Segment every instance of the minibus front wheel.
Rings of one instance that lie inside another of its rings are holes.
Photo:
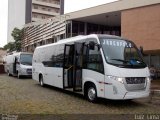
[[[17,76],[19,80],[21,77],[20,73],[17,71]]]
[[[95,103],[97,100],[97,93],[96,86],[92,83],[88,83],[86,86],[85,95],[88,100],[89,101]]]

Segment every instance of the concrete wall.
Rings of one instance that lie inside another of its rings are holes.
[[[15,27],[19,28],[21,29],[25,23],[25,11],[26,7],[25,3],[26,5],[26,0],[8,0],[8,32],[7,41],[10,42],[14,42],[14,40],[12,36],[11,35],[12,32]]]
[[[64,13],[64,0],[60,0],[60,14],[63,15]]]
[[[160,4],[156,4],[158,5],[154,5],[138,8],[122,11],[121,18],[121,26],[122,36],[129,39],[133,40],[136,44],[138,46],[143,46],[144,50],[148,51],[149,50],[156,51],[160,50]]]
[[[26,4],[25,8],[26,6],[25,11],[25,24],[32,22],[31,21],[32,13],[31,9],[32,11],[32,0],[26,0]]]

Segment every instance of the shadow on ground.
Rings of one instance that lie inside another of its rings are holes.
[[[101,98],[99,98],[97,102],[93,104],[98,104],[107,106],[118,107],[130,107],[134,108],[138,106],[139,107],[144,107],[145,105],[146,104],[142,104],[134,100],[112,100]],[[46,85],[42,88],[47,89],[54,90],[54,91],[66,94],[70,96],[76,97],[82,100],[88,101],[87,100],[82,94],[79,94],[69,91],[54,87],[52,86]],[[36,87],[42,87],[38,84],[35,84]]]

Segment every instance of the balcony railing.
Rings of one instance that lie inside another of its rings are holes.
[[[35,4],[39,5],[52,7],[56,8],[60,8],[60,3],[58,2],[46,2],[48,1],[44,2],[39,0],[32,0],[32,3]]]
[[[32,12],[37,13],[48,15],[54,16],[59,15],[61,14],[59,13],[50,11],[46,11],[38,9],[32,9]]]

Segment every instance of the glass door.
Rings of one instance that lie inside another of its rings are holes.
[[[73,68],[74,54],[74,45],[65,45],[64,53],[64,57],[63,70],[63,86],[64,90],[66,88],[73,88]]]
[[[82,91],[82,70],[84,66],[83,67],[83,62],[85,58],[84,59],[86,52],[85,52],[86,50],[84,44],[85,43],[81,43],[75,42],[75,44],[73,45],[65,45],[64,53],[64,57],[63,72],[63,85],[64,89],[67,88],[73,88],[73,91],[77,92]]]
[[[73,77],[74,81],[73,79],[73,90],[76,91],[82,91],[82,73],[83,63],[84,57],[83,59],[84,55],[83,49],[84,51],[83,47],[84,49],[84,43],[81,43],[75,42],[74,51],[74,67],[73,71],[74,69]]]

